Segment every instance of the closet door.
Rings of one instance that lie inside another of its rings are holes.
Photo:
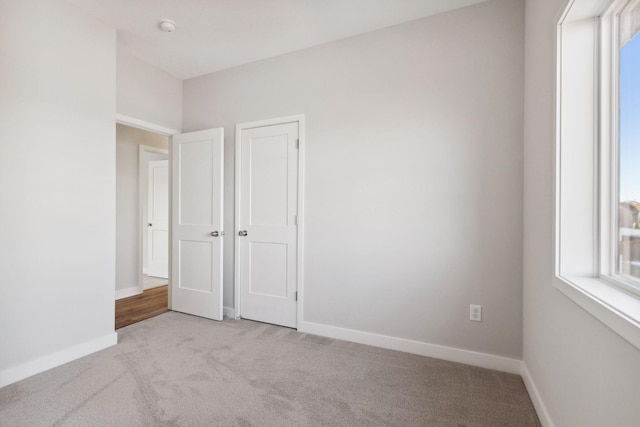
[[[295,328],[297,324],[297,264],[298,250],[297,246],[298,220],[298,150],[299,126],[297,122],[242,129],[237,150],[237,211],[236,262],[240,293],[240,315],[244,318]]]

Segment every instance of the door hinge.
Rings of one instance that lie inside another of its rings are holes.
[[[294,218],[294,223],[297,227],[298,223],[298,215],[295,215]]]
[[[296,290],[294,296],[295,294],[295,301],[298,301],[298,293]]]
[[[297,149],[299,149],[300,145],[300,141],[301,140],[297,139],[296,146]]]

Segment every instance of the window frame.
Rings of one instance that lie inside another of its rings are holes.
[[[599,91],[601,100],[599,125],[604,128],[600,135],[600,201],[601,205],[600,226],[600,260],[599,277],[627,292],[640,297],[640,280],[625,276],[619,273],[619,217],[618,213],[619,199],[619,152],[620,136],[619,132],[620,120],[620,28],[619,15],[636,0],[614,0],[600,19],[600,68],[609,68],[609,72],[601,71],[600,86]]]
[[[608,173],[600,173],[601,193],[603,197],[603,209],[607,208],[606,201],[610,210],[608,217],[609,223],[600,222],[601,240],[608,244],[608,248],[602,245],[601,250],[600,277],[628,292],[640,297],[640,280],[619,273],[619,251],[620,229],[618,209],[620,202],[620,155],[619,150],[620,140],[620,14],[628,7],[638,7],[638,0],[615,0],[601,19],[602,67],[610,66],[610,76],[603,75],[600,92],[603,100],[610,99],[610,104],[601,103],[602,112],[607,111],[608,115],[602,113],[601,120],[610,120],[610,132],[601,134],[601,150],[609,154],[610,168]]]
[[[628,2],[623,0],[608,0],[592,1],[570,0],[556,22],[556,124],[555,173],[554,285],[559,291],[640,350],[640,294],[616,273],[617,239],[617,186],[618,96],[617,83],[618,69],[617,16]],[[586,66],[584,75],[578,76],[576,67]]]

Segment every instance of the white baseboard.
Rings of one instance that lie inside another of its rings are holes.
[[[143,293],[142,292],[138,286],[134,286],[132,287],[121,289],[116,289],[115,294],[115,299],[117,300],[128,297],[136,295]]]
[[[554,427],[554,424],[545,405],[529,371],[523,360],[521,367],[521,376],[531,399],[539,419],[543,427]]]
[[[343,340],[390,349],[425,356],[506,372],[516,374],[521,374],[521,360],[461,349],[377,334],[332,326],[309,322],[303,322],[302,328],[297,331]]]
[[[165,283],[163,284],[152,284],[148,286],[143,286],[143,291],[149,290],[152,289],[159,287],[167,286],[168,284],[169,283]]]
[[[235,309],[231,307],[223,307],[223,316],[231,319],[235,319],[236,317],[235,313]]]
[[[117,344],[118,338],[116,331],[107,335],[85,342],[37,359],[0,371],[0,388],[42,372],[91,354],[103,349]]]

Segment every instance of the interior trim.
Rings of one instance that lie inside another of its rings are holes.
[[[459,363],[515,374],[521,374],[521,360],[517,359],[435,344],[367,332],[310,322],[303,322],[302,327],[299,331],[311,334],[379,347],[424,356],[436,358]]]
[[[112,346],[117,344],[118,340],[118,336],[115,331],[104,336],[90,340],[80,344],[72,346],[45,356],[38,359],[29,361],[7,369],[0,371],[0,387],[3,387],[34,375],[48,370]]]

